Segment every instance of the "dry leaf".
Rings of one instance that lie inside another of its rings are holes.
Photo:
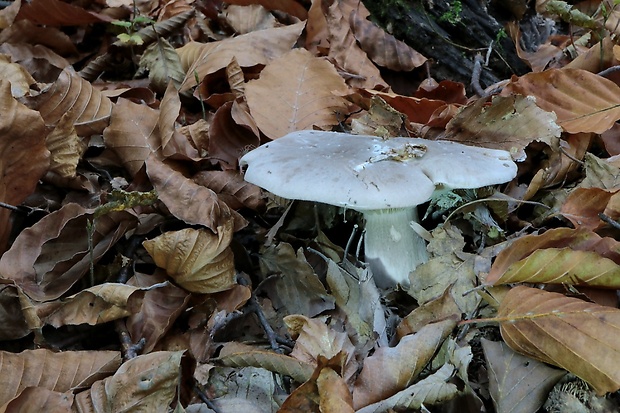
[[[222,226],[218,226],[215,234],[206,229],[196,229],[188,228],[177,231],[169,231],[153,239],[142,242],[144,246],[159,267],[164,268],[168,274],[178,285],[191,292],[206,294],[218,292],[231,288],[236,283],[233,252],[229,247],[233,231],[233,222],[230,220]]]
[[[421,371],[434,355],[447,336],[456,326],[456,320],[447,320],[436,323],[430,324],[420,329],[416,334],[403,337],[396,347],[391,348],[381,347],[373,355],[365,359],[363,368],[355,383],[353,395],[355,408],[357,409],[387,398],[411,385]]]
[[[620,100],[620,87],[613,82],[595,74],[579,69],[550,69],[543,72],[527,74],[518,78],[514,78],[502,91],[502,95],[517,94],[528,96],[534,96],[539,107],[549,112],[554,112],[557,116],[557,123],[568,133],[590,132],[601,133],[609,129],[620,117],[620,108],[618,104]]]
[[[440,138],[471,145],[506,150],[510,152],[515,160],[523,161],[525,157],[525,147],[533,141],[538,141],[546,143],[550,146],[557,147],[557,139],[561,133],[561,129],[556,123],[556,118],[554,114],[540,109],[537,105],[537,100],[530,97],[516,96],[496,96],[489,107],[485,105],[485,99],[480,99],[460,111],[447,125],[445,135]]]
[[[117,412],[130,410],[157,413],[165,413],[169,411],[169,405],[173,401],[179,382],[180,364],[183,351],[161,351],[139,356],[122,364],[115,374],[107,379],[95,382],[89,390],[78,394],[76,398],[76,405],[80,411],[104,411]]]
[[[351,383],[354,375],[356,374],[358,366],[354,356],[355,349],[348,336],[344,333],[338,332],[330,328],[321,319],[312,319],[299,315],[293,315],[284,317],[284,321],[292,336],[296,338],[295,346],[290,355],[295,358],[317,367],[319,356],[331,359],[342,353],[342,356],[340,369],[342,376],[347,383]]]
[[[510,246],[499,253],[484,283],[492,285],[496,284],[518,282],[545,283],[561,283],[616,288],[620,283],[620,243],[610,238],[603,238],[592,232],[585,230],[577,230],[566,228],[556,228],[548,231],[541,235],[531,235],[523,236],[513,241]]]
[[[47,170],[49,166],[49,152],[45,145],[45,139],[46,133],[43,121],[39,113],[26,107],[11,96],[10,82],[1,80],[0,85],[0,139],[0,171],[2,178],[0,182],[0,201],[15,206],[21,204],[34,190],[39,180]],[[0,211],[0,252],[4,252],[11,229],[11,224],[9,220],[10,210],[3,207]]]
[[[415,50],[403,42],[398,40],[370,21],[363,18],[357,10],[353,10],[349,18],[352,31],[361,47],[368,55],[371,60],[380,66],[397,71],[410,71],[420,66],[428,60]]]
[[[121,364],[121,356],[119,352],[113,351],[68,351],[56,353],[46,349],[39,349],[35,350],[27,350],[20,353],[12,353],[0,350],[0,368],[3,372],[3,384],[0,388],[0,407],[29,387],[40,387],[58,392],[75,391],[80,391],[90,387],[92,383],[114,373]]]
[[[106,146],[112,149],[120,158],[124,166],[131,176],[135,176],[144,165],[146,158],[161,147],[161,138],[158,128],[159,112],[144,105],[139,105],[125,99],[119,99],[118,103],[114,105],[109,125],[103,132],[104,139]]]
[[[315,127],[324,128],[336,125],[339,121],[337,113],[347,112],[345,100],[335,94],[345,94],[348,88],[331,64],[323,59],[317,58],[303,49],[295,49],[274,60],[261,72],[260,79],[249,82],[246,86],[246,97],[250,112],[260,130],[271,139],[275,139],[297,130],[311,129]]]
[[[181,86],[180,91],[182,92],[196,85],[196,77],[203,80],[206,76],[225,68],[235,56],[241,67],[249,67],[261,64],[266,64],[290,50],[297,40],[305,25],[304,21],[293,25],[258,31],[220,41],[201,44],[192,43],[177,50],[185,67],[189,61],[195,60],[187,71],[187,75]],[[187,53],[193,57],[183,56]]]
[[[259,350],[246,350],[236,353],[228,353],[225,346],[220,356],[217,361],[223,365],[240,367],[251,366],[263,368],[273,372],[292,377],[296,381],[302,383],[309,380],[315,367],[313,364],[296,359],[290,356]]]
[[[158,194],[159,199],[163,202],[173,215],[189,224],[198,224],[203,225],[212,230],[216,230],[218,226],[223,226],[230,218],[234,219],[234,230],[236,231],[244,227],[247,223],[244,218],[219,199],[215,193],[208,188],[198,185],[175,170],[167,164],[160,161],[152,154],[147,160],[147,173]]]
[[[527,356],[565,369],[586,381],[600,394],[620,390],[620,347],[614,335],[609,333],[620,328],[620,310],[591,303],[559,294],[518,285],[508,293],[501,303],[497,316],[500,321],[500,328],[503,339],[512,349]]]
[[[553,387],[567,372],[552,368],[536,360],[532,360],[513,351],[503,343],[491,341],[482,338],[481,342],[487,362],[489,374],[489,390],[497,413],[535,412],[543,405]]]
[[[54,126],[66,114],[71,113],[71,120],[79,136],[88,136],[101,133],[108,124],[112,110],[112,102],[98,90],[92,87],[91,83],[81,78],[71,67],[66,67],[60,74],[57,80],[38,96],[26,99],[26,104],[31,108],[39,111],[47,126]]]

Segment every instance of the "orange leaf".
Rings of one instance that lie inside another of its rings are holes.
[[[551,69],[538,73],[530,73],[512,80],[503,90],[502,95],[517,94],[536,97],[536,104],[544,110],[554,112],[557,116],[557,123],[568,133],[590,132],[601,133],[607,131],[620,117],[620,87],[613,82],[595,74],[579,69],[564,69]]]
[[[615,220],[620,217],[620,210],[617,205],[620,200],[620,191],[609,191],[598,188],[576,188],[569,194],[561,208],[561,213],[577,228],[583,228],[591,230],[596,230],[606,225],[599,217],[599,213],[606,213],[610,218]]]
[[[617,391],[620,387],[620,344],[612,332],[620,330],[620,310],[586,302],[559,294],[523,286],[518,286],[509,291],[501,303],[497,316],[500,321],[500,331],[505,342],[515,351],[541,361],[564,368],[587,382],[600,394]]]
[[[260,79],[249,82],[246,87],[247,103],[259,129],[272,140],[297,130],[311,129],[315,126],[323,128],[335,125],[339,122],[337,112],[343,113],[346,109],[345,100],[334,93],[345,94],[348,88],[333,66],[324,59],[317,58],[304,49],[296,49],[271,62],[261,73]]]

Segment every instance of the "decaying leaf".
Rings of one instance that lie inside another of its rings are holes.
[[[480,99],[462,110],[446,125],[446,134],[442,138],[476,146],[508,150],[516,160],[525,160],[524,148],[533,141],[538,141],[546,143],[550,146],[557,146],[557,139],[561,133],[561,129],[556,123],[556,116],[549,111],[542,110],[537,104],[537,100],[526,96],[495,96],[490,106],[485,106],[485,99]]]
[[[58,328],[64,325],[77,325],[86,323],[92,325],[103,323],[126,317],[138,311],[145,292],[139,288],[117,283],[105,283],[81,291],[77,294],[64,299],[41,304],[36,306],[37,316],[45,323]]]
[[[449,382],[455,371],[455,367],[446,362],[438,371],[388,398],[369,405],[357,410],[357,413],[370,413],[388,411],[391,409],[419,409],[424,405],[437,405],[452,399],[459,395],[460,391],[455,384]]]
[[[275,283],[275,287],[268,290],[267,294],[279,310],[288,315],[299,314],[311,317],[334,308],[335,299],[326,290],[324,286],[316,276],[304,256],[303,251],[298,250],[297,254],[290,244],[282,243],[266,249],[260,258],[260,263],[265,268],[264,273],[281,275],[269,281]]]
[[[547,398],[550,390],[567,372],[552,368],[540,362],[516,353],[503,343],[490,341],[483,338],[481,342],[488,365],[490,393],[497,413],[515,413],[525,411],[537,411],[543,404]]]
[[[559,294],[518,285],[512,289],[502,301],[497,316],[500,321],[500,328],[503,339],[514,350],[529,357],[564,368],[587,382],[600,394],[617,391],[620,387],[620,347],[614,336],[609,333],[620,328],[620,310],[591,303]]]
[[[139,356],[124,363],[112,376],[94,383],[90,389],[76,396],[76,404],[81,411],[124,411],[130,406],[133,411],[147,411],[155,413],[163,413],[167,412],[176,392],[179,379],[179,374],[182,351],[161,351]]]
[[[353,10],[349,18],[352,30],[361,47],[368,55],[370,59],[380,66],[399,71],[410,71],[426,62],[426,58],[405,43],[398,40],[370,21],[362,18],[357,10]]]
[[[289,376],[301,383],[309,380],[315,367],[313,364],[296,359],[290,356],[259,350],[228,353],[224,348],[224,353],[216,360],[221,364],[227,366],[240,366],[238,367],[248,366],[261,367],[274,372]]]
[[[232,238],[233,228],[233,223],[230,219],[225,225],[218,226],[215,235],[209,230],[188,228],[177,231],[169,231],[151,240],[144,241],[143,245],[159,267],[164,268],[168,274],[178,284],[188,291],[205,294],[218,292],[231,288],[235,282],[234,257],[229,245]]]

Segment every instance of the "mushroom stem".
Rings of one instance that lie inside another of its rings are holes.
[[[396,284],[409,286],[409,273],[419,265],[427,261],[428,257],[425,241],[418,235],[410,225],[411,221],[418,222],[417,207],[409,208],[373,210],[363,212],[366,223],[365,228],[365,261],[369,263],[377,286],[384,288],[392,287]]]

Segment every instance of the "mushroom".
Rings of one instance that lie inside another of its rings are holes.
[[[510,181],[516,176],[517,168],[507,151],[468,146],[450,141],[434,141],[416,138],[399,137],[384,139],[372,136],[353,135],[345,133],[306,130],[294,132],[252,150],[240,159],[240,166],[246,167],[245,180],[284,198],[319,202],[356,210],[362,213],[365,220],[365,236],[364,240],[365,260],[369,265],[378,286],[384,288],[392,287],[396,284],[409,286],[409,274],[420,264],[428,260],[425,242],[414,229],[418,221],[417,206],[429,200],[436,190],[476,188]]]

